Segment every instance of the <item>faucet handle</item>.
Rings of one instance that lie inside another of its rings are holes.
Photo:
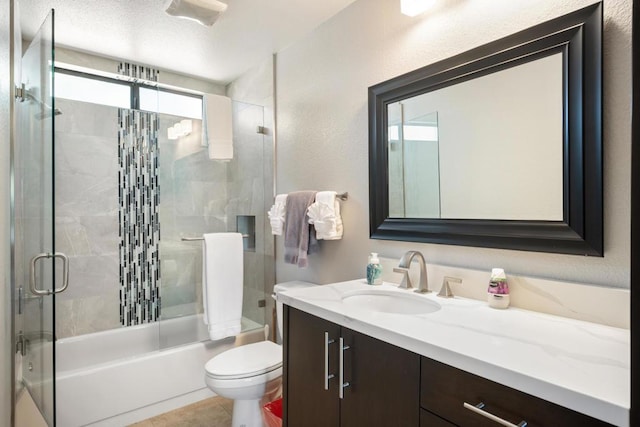
[[[394,272],[403,274],[403,277],[399,287],[404,289],[408,289],[412,288],[411,279],[410,281],[409,272],[409,268],[395,267],[393,270]]]
[[[454,296],[449,284],[450,282],[455,283],[462,283],[462,279],[453,277],[445,276],[443,280],[442,286],[440,292],[439,290],[438,296],[445,298],[451,298]]]

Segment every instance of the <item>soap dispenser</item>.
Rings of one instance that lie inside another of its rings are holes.
[[[490,307],[500,309],[507,309],[510,303],[509,288],[507,282],[506,275],[503,269],[499,268],[493,268],[492,271],[488,289],[488,303]]]
[[[382,267],[379,260],[377,253],[371,253],[369,257],[367,268],[366,267],[367,283],[370,285],[378,285],[382,283],[382,277],[381,279],[382,271]]]

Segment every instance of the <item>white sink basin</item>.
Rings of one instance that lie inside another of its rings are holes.
[[[344,304],[355,306],[377,312],[411,315],[426,314],[438,311],[441,307],[438,303],[419,295],[411,293],[409,291],[403,292],[379,290],[363,290],[352,292],[344,296],[342,300]]]

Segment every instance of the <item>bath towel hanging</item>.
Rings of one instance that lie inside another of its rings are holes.
[[[233,159],[233,125],[232,100],[224,96],[213,94],[206,94],[203,98],[203,144],[208,145],[208,154],[210,159],[221,160],[229,160]]]
[[[275,198],[275,203],[268,212],[269,219],[272,230],[272,234],[280,236],[283,234],[284,224],[286,216],[285,209],[286,211],[286,206],[287,194],[278,194]]]
[[[236,335],[241,332],[241,324],[243,289],[243,250],[242,237],[240,233],[212,233],[204,234],[203,251],[203,276],[202,280],[203,288],[204,321],[208,326],[210,340],[217,340],[227,337]]]
[[[305,268],[308,264],[308,259],[307,254],[317,251],[317,241],[315,237],[315,232],[310,232],[313,226],[308,223],[307,209],[314,202],[316,191],[300,191],[287,194],[285,219],[284,226],[285,250],[284,259],[285,263],[298,265],[298,267]]]
[[[336,191],[321,191],[316,194],[315,201],[309,208],[308,213],[309,219],[309,223],[314,225],[317,240],[338,240],[342,238],[343,234],[343,225],[340,212],[340,203]]]

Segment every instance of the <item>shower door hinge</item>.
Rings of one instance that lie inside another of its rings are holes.
[[[17,334],[16,339],[16,347],[15,351],[16,353],[20,353],[22,356],[26,356],[27,350],[28,341],[25,337],[22,331],[21,331]]]
[[[267,135],[267,128],[262,126],[257,126],[257,128],[256,132],[259,134]]]
[[[261,308],[265,307],[266,305],[266,301],[265,299],[262,299],[258,300],[258,307]]]
[[[26,88],[24,83],[23,82],[20,86],[16,86],[15,89],[15,98],[21,102],[25,101],[26,93]]]

